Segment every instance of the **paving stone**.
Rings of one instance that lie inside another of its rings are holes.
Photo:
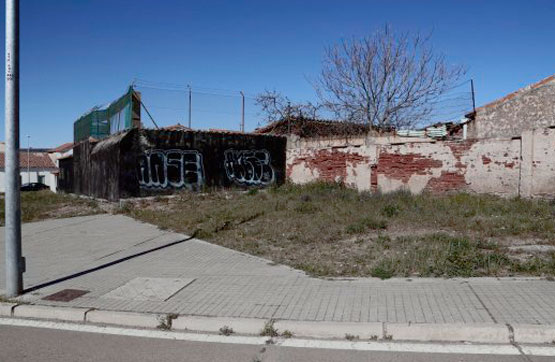
[[[63,306],[142,313],[191,315],[209,317],[271,319],[298,321],[316,321],[350,323],[442,324],[541,325],[555,325],[555,283],[535,278],[515,279],[478,278],[464,279],[392,279],[383,281],[371,277],[348,280],[326,280],[313,278],[286,266],[270,264],[267,260],[194,239],[188,240],[186,235],[170,233],[121,215],[96,215],[69,219],[51,220],[23,225],[23,245],[28,267],[23,279],[27,288],[40,287],[24,296],[25,300],[34,304],[60,306],[60,302],[49,301],[40,299],[63,289],[88,290],[87,294],[63,304]],[[158,280],[195,280],[183,288],[163,288],[164,292],[156,291]],[[138,280],[151,280],[150,287],[127,295],[123,286],[135,284]],[[4,284],[3,268],[0,267],[0,290]],[[0,244],[4,234],[0,229]],[[4,260],[1,247],[0,261]],[[149,319],[148,326],[156,323]],[[115,296],[115,290],[119,290],[119,297]]]
[[[103,298],[124,299],[139,301],[166,301],[176,293],[194,281],[194,278],[135,278],[124,285],[102,296]]]

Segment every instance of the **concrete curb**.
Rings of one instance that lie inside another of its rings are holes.
[[[550,344],[555,343],[555,326],[551,325],[513,325],[514,337],[514,342],[517,343],[545,344],[546,343]]]
[[[156,328],[166,321],[166,315],[162,314],[139,313],[131,312],[108,311],[102,310],[93,310],[86,313],[85,322],[100,324],[106,324],[126,326],[130,327],[149,328]]]
[[[509,329],[506,325],[494,324],[434,324],[384,323],[384,338],[390,338],[394,340],[419,341],[469,342],[506,343],[510,342],[510,333]]]
[[[85,322],[85,315],[88,309],[82,308],[72,308],[66,307],[62,308],[58,308],[40,305],[18,305],[13,308],[13,312],[12,316],[18,318],[27,318],[44,319],[77,322]]]
[[[0,316],[11,317],[13,308],[18,305],[15,303],[10,303],[0,302]]]
[[[361,339],[370,340],[381,339],[383,335],[383,323],[378,323],[334,322],[319,322],[305,321],[279,320],[274,323],[274,327],[281,333],[285,331],[290,331],[297,337],[333,339],[345,339],[347,335],[357,339]]]
[[[188,316],[180,316],[172,322],[172,329],[179,330],[187,330],[218,333],[222,327],[226,326],[233,329],[233,332],[238,334],[259,335],[264,327],[266,320],[249,318],[235,318]]]
[[[344,339],[348,336],[358,340],[381,340],[435,342],[464,342],[502,344],[522,343],[537,344],[552,344],[555,339],[555,325],[519,325],[483,324],[436,324],[414,323],[373,323],[275,320],[272,327],[280,334],[288,330],[295,337],[323,339]],[[219,333],[221,328],[226,326],[232,329],[234,334],[251,335],[260,335],[268,320],[263,319],[191,316],[156,313],[140,313],[54,306],[7,303],[0,303],[0,317],[27,318],[73,322],[112,325],[139,328],[159,328],[180,331],[186,330],[200,332]]]

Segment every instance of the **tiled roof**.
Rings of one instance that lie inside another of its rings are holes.
[[[63,153],[68,151],[73,148],[74,145],[73,142],[67,142],[55,148],[50,150],[50,152],[56,152]]]
[[[179,130],[188,131],[186,130],[191,130],[190,128],[180,124],[181,123],[177,123],[177,124],[161,128],[164,130],[174,131]]]
[[[31,152],[28,159],[27,153],[21,150],[19,159],[20,167],[22,170],[27,168],[28,166],[34,169],[38,168],[45,169],[57,169],[54,163],[47,153],[41,153]],[[5,154],[0,152],[0,169],[5,169]]]
[[[266,126],[255,129],[253,133],[260,134],[286,135],[290,133],[302,137],[306,137],[354,135],[365,135],[377,129],[366,125],[344,121],[336,121],[324,120],[296,117],[292,117],[289,121],[285,119],[274,122]],[[388,132],[392,131],[390,128],[383,131]]]
[[[503,97],[489,103],[476,109],[476,111],[482,110],[488,108],[494,107],[511,99],[522,93],[538,88],[554,80],[555,80],[555,74],[541,80],[540,81],[519,89]]]

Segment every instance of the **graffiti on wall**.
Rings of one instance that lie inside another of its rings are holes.
[[[204,171],[203,167],[202,156],[198,151],[190,150],[170,149],[172,150],[149,150],[140,156],[138,168],[140,187],[152,189],[181,188],[185,188],[193,190],[198,190],[204,184]]]
[[[274,171],[270,164],[270,153],[266,150],[239,150],[229,149],[224,152],[224,165],[228,179],[240,185],[249,186],[262,186],[270,184],[275,181],[275,176]]]

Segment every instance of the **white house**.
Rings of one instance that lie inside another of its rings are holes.
[[[56,167],[59,167],[59,162],[57,161],[61,158],[64,158],[69,156],[73,154],[73,146],[74,146],[73,142],[69,142],[61,145],[55,148],[50,150],[49,153],[51,157],[55,163]]]
[[[40,182],[49,186],[51,191],[56,192],[56,175],[58,172],[58,168],[53,160],[47,152],[27,152],[21,149],[20,154],[20,183],[25,184],[31,182]],[[0,192],[5,192],[5,156],[3,144],[0,147]]]

